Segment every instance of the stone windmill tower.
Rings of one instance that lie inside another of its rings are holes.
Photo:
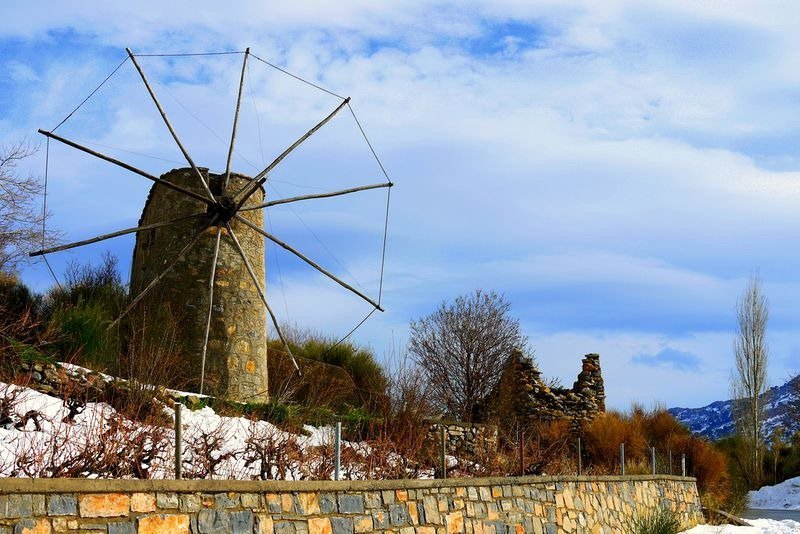
[[[65,250],[132,233],[136,234],[130,285],[132,298],[112,327],[137,306],[148,325],[158,328],[158,320],[166,314],[178,322],[188,370],[197,391],[240,401],[267,400],[268,394],[266,327],[268,314],[274,331],[292,355],[266,297],[265,245],[268,241],[283,248],[382,312],[379,295],[376,301],[334,275],[316,262],[263,228],[263,211],[277,205],[344,195],[393,185],[384,171],[385,182],[322,193],[271,200],[266,199],[263,187],[274,168],[346,106],[351,110],[348,98],[343,98],[335,109],[288,147],[257,175],[251,177],[231,172],[231,166],[247,63],[251,56],[270,66],[274,66],[245,50],[225,172],[216,174],[197,166],[181,142],[133,53],[127,48],[128,58],[135,67],[172,137],[188,163],[187,167],[156,176],[60,136],[51,131],[39,130],[45,136],[126,169],[154,182],[147,200],[138,226],[73,243],[31,253],[35,256]]]

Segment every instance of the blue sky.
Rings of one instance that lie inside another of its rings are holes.
[[[232,1],[222,11],[205,2],[139,2],[136,9],[85,2],[6,6],[0,25],[0,140],[4,145],[53,127],[124,58],[126,45],[140,53],[241,50],[248,46],[259,56],[354,100],[353,105],[394,182],[383,300],[388,312],[374,315],[353,337],[383,357],[404,345],[409,321],[429,313],[441,302],[481,287],[505,293],[531,342],[544,373],[572,384],[583,353],[600,352],[610,405],[625,409],[632,401],[694,407],[727,396],[736,299],[753,271],[759,272],[770,300],[771,382],[778,384],[800,368],[800,253],[794,241],[799,232],[800,108],[800,9],[784,3],[609,2],[497,2],[277,2],[267,5]],[[377,290],[385,195],[381,191],[272,211],[266,224],[281,236],[373,295]],[[197,162],[218,171],[223,167],[241,55],[185,59],[141,58],[176,128]],[[158,174],[183,163],[129,63],[58,132]],[[149,186],[145,181],[60,146],[51,146],[51,222],[72,240],[135,225]],[[235,170],[251,174],[335,106],[336,99],[250,61]],[[276,170],[268,194],[277,197],[381,181],[381,176],[350,117],[344,113]],[[269,292],[281,321],[335,335],[347,332],[370,308],[282,252],[269,249]],[[96,261],[110,248],[127,270],[133,241],[125,238],[52,259],[60,272],[69,260]],[[22,273],[25,280],[39,289],[50,284],[45,271],[36,263]],[[25,171],[43,174],[43,149]]]

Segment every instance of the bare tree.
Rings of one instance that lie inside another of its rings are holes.
[[[734,343],[735,369],[730,382],[733,396],[732,415],[743,446],[743,457],[740,462],[743,474],[752,488],[758,486],[763,478],[762,460],[763,456],[764,396],[767,390],[767,374],[768,346],[766,338],[766,330],[768,319],[768,303],[761,286],[761,280],[754,274],[737,303],[737,315],[738,329]]]
[[[24,140],[15,144],[0,148],[0,272],[10,273],[16,270],[29,252],[35,247],[52,244],[56,236],[51,233],[42,241],[42,223],[46,216],[39,204],[39,196],[43,191],[43,184],[31,175],[23,176],[18,174],[17,167],[21,161],[34,155],[37,149]]]
[[[431,391],[433,401],[450,415],[466,421],[474,420],[477,411],[498,381],[507,358],[514,349],[524,349],[528,342],[521,333],[518,320],[509,316],[510,305],[503,296],[478,289],[471,295],[459,297],[452,303],[443,302],[437,310],[430,315],[411,323],[409,351],[416,362],[424,371]]]

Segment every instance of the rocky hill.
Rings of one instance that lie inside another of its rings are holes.
[[[770,388],[762,397],[766,407],[766,420],[763,437],[768,438],[776,427],[783,427],[785,440],[789,438],[794,432],[800,431],[800,420],[796,417],[800,409],[800,374],[782,385]],[[694,432],[712,440],[720,439],[731,435],[735,431],[731,415],[731,400],[716,401],[706,406],[698,408],[669,408],[669,412]],[[792,406],[796,406],[798,411],[793,413]]]

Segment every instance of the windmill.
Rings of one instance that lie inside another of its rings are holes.
[[[189,358],[188,365],[197,369],[199,391],[236,400],[267,400],[266,314],[299,373],[299,368],[267,297],[264,253],[266,241],[281,247],[347,290],[369,303],[373,311],[383,311],[379,295],[376,300],[343,280],[296,248],[263,228],[263,212],[274,206],[346,195],[393,186],[350,106],[350,98],[337,97],[342,100],[331,112],[279,154],[262,170],[251,177],[231,171],[231,164],[234,151],[248,59],[253,57],[301,81],[320,88],[255,56],[248,47],[244,52],[238,92],[224,172],[216,174],[196,164],[181,141],[133,52],[127,48],[127,57],[114,72],[128,60],[132,62],[163,122],[189,166],[157,176],[50,131],[39,129],[39,133],[51,139],[127,170],[153,182],[138,226],[63,245],[32,252],[30,256],[42,256],[129,234],[136,234],[130,288],[132,297],[111,327],[115,326],[138,305],[153,311],[166,306],[180,313]],[[270,200],[265,198],[264,186],[273,170],[298,147],[322,128],[347,106],[387,180],[335,191]]]

